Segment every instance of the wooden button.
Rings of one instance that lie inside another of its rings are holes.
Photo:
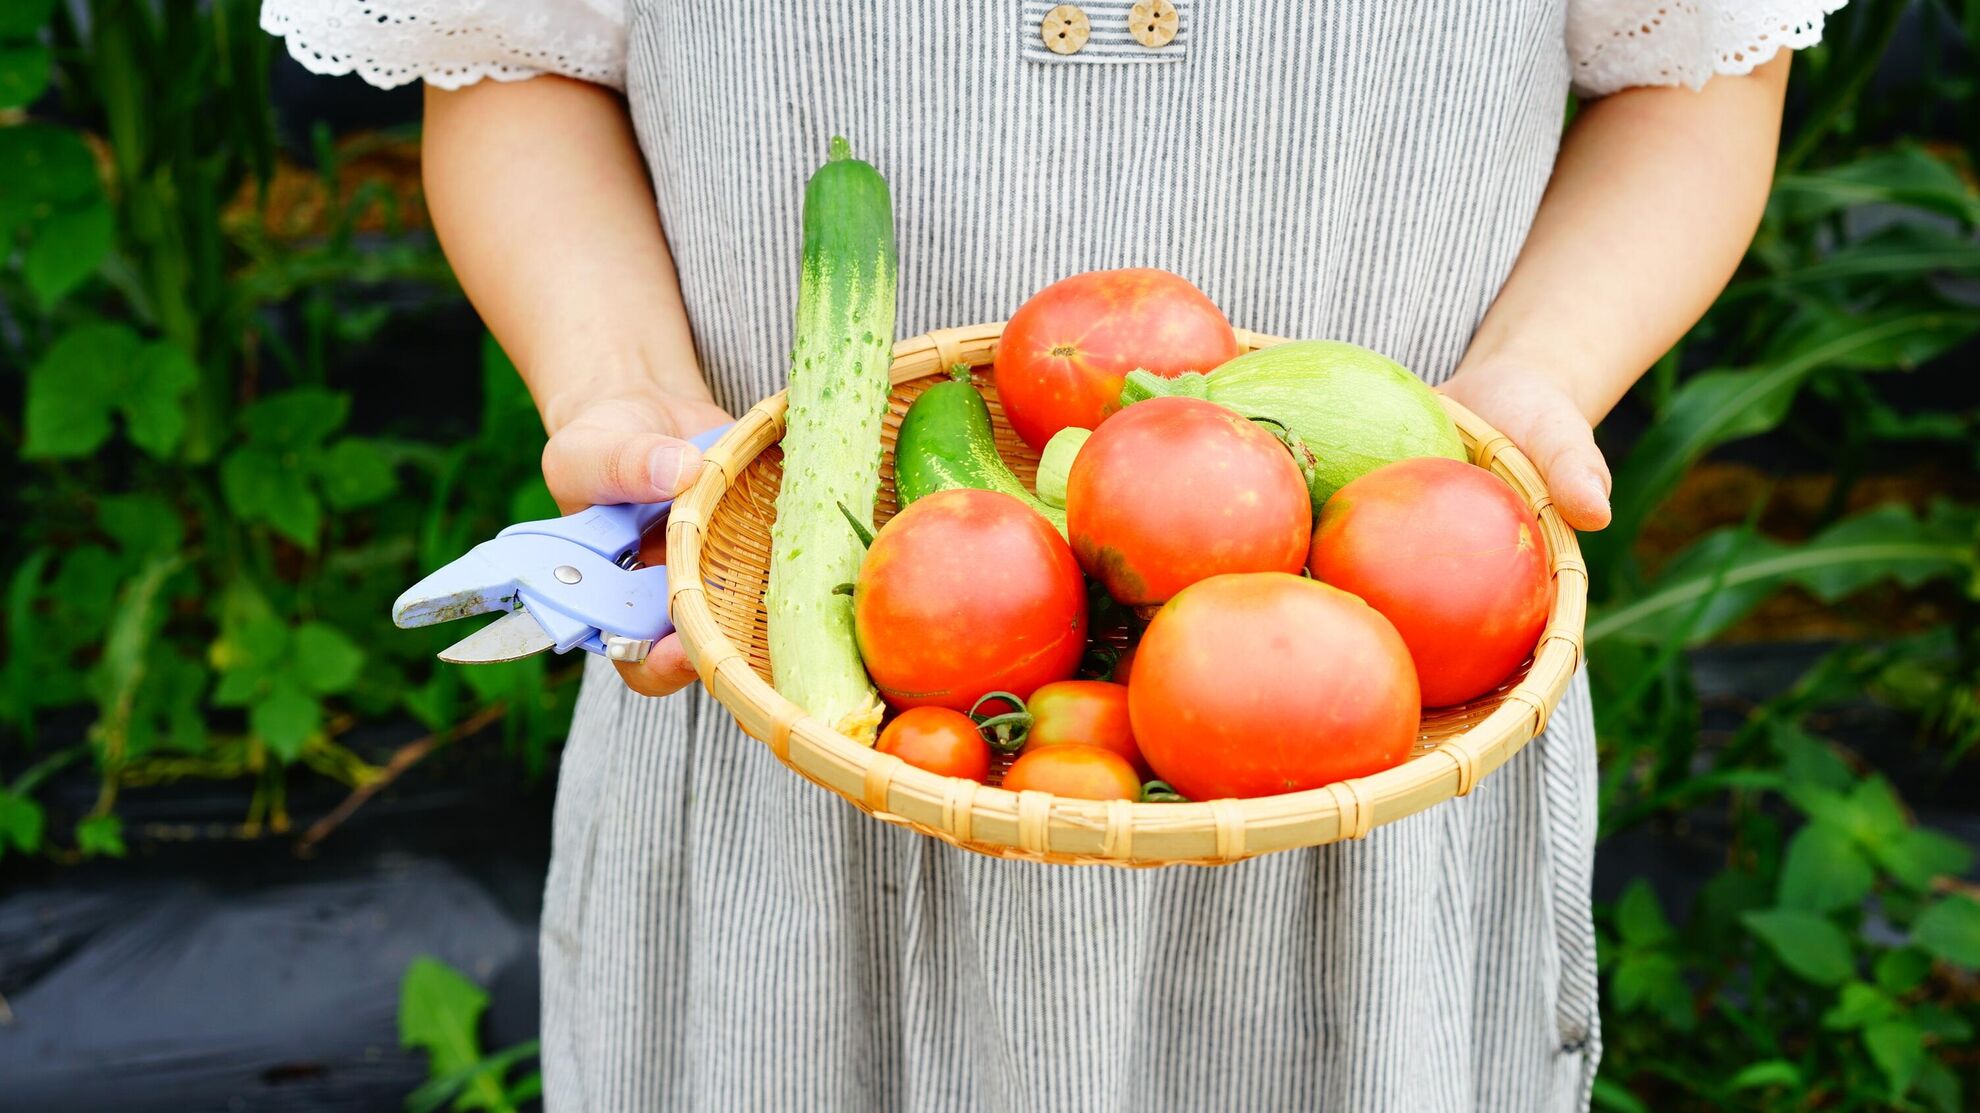
[[[1130,33],[1142,46],[1153,49],[1164,47],[1177,37],[1180,16],[1171,0],[1139,0],[1130,9],[1128,19]]]
[[[1046,47],[1054,53],[1068,55],[1078,52],[1087,43],[1091,29],[1089,18],[1082,8],[1069,4],[1062,4],[1048,11],[1041,22],[1041,34]]]

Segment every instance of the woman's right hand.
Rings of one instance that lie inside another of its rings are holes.
[[[643,385],[544,406],[546,423],[553,430],[543,454],[542,467],[547,486],[565,514],[592,504],[649,503],[670,500],[690,486],[700,469],[700,452],[684,439],[733,420],[704,393],[675,393]],[[655,644],[643,662],[613,662],[627,686],[644,695],[665,697],[697,679],[676,633]],[[641,560],[646,565],[665,564],[664,532],[655,530],[642,543]]]

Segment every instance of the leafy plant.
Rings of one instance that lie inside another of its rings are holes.
[[[1980,509],[1951,497],[1858,506],[1857,486],[1877,472],[1935,468],[1943,491],[1975,490],[1974,414],[1896,404],[1892,377],[1971,353],[1980,322],[1970,280],[1980,273],[1980,201],[1971,182],[1976,90],[1944,61],[1971,57],[1957,36],[1927,37],[1923,71],[1883,74],[1878,66],[1901,27],[1980,32],[1980,5],[1857,4],[1832,17],[1824,45],[1801,56],[1792,97],[1802,125],[1786,137],[1775,190],[1745,266],[1711,313],[1635,392],[1652,420],[1616,464],[1616,524],[1584,540],[1593,582],[1587,641],[1603,754],[1601,835],[1608,840],[1644,829],[1723,863],[1694,897],[1671,903],[1641,877],[1599,914],[1606,1047],[1595,1104],[1609,1110],[1966,1109],[1976,1088],[1975,908],[1968,846],[1915,823],[1888,776],[1821,734],[1818,724],[1867,694],[1920,715],[1922,734],[1948,772],[1975,743],[1972,691],[1980,690]],[[1930,628],[1834,648],[1787,690],[1712,733],[1694,686],[1689,651],[1724,636],[1786,590],[1866,630],[1892,630],[1892,600],[1934,618]],[[1760,435],[1807,444],[1834,468],[1827,501],[1789,537],[1762,528],[1772,500],[1763,490],[1740,522],[1709,531],[1672,555],[1652,554],[1644,539],[1698,463],[1726,446]]]
[[[399,1011],[400,1042],[402,1047],[423,1049],[428,1055],[429,1080],[408,1095],[403,1105],[407,1113],[435,1113],[442,1108],[512,1113],[541,1094],[540,1074],[529,1070],[510,1081],[511,1070],[538,1055],[538,1040],[529,1040],[492,1054],[483,1054],[478,1029],[489,995],[456,970],[431,957],[419,957],[410,964],[402,981]]]
[[[123,854],[118,793],[191,776],[246,780],[245,832],[286,828],[288,781],[300,772],[363,789],[384,773],[339,740],[359,718],[409,714],[441,737],[501,709],[511,744],[537,769],[569,710],[568,676],[536,661],[464,677],[429,663],[449,634],[392,630],[385,608],[402,587],[517,516],[551,509],[534,468],[543,436],[523,387],[491,343],[479,379],[442,369],[438,403],[365,407],[362,363],[396,318],[460,304],[436,245],[383,179],[356,181],[346,162],[375,152],[377,139],[341,144],[316,131],[313,174],[280,157],[266,88],[274,40],[259,30],[252,0],[165,5],[129,0],[73,5],[36,0],[0,12],[0,104],[26,108],[0,131],[0,371],[15,387],[0,432],[20,476],[5,495],[14,532],[0,565],[5,658],[1,658],[0,853]],[[37,794],[55,774],[88,764],[101,781],[95,805],[58,830]]]

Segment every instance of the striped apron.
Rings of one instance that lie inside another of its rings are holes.
[[[542,934],[545,1090],[551,1110],[1154,1110],[1553,1111],[1585,1108],[1599,1050],[1589,892],[1595,813],[1593,726],[1584,682],[1576,682],[1545,733],[1468,796],[1376,830],[1363,842],[1267,856],[1233,866],[1129,871],[994,861],[873,820],[785,769],[700,691],[656,701],[630,693],[594,661],[565,752]],[[633,0],[627,91],[708,381],[733,413],[782,387],[791,343],[803,183],[839,133],[894,189],[900,260],[899,332],[1001,319],[1047,282],[1087,269],[1148,265],[1188,276],[1244,327],[1281,335],[1343,338],[1387,353],[1433,382],[1449,374],[1514,261],[1551,172],[1569,83],[1561,0],[1177,0],[1174,37],[1144,46],[1125,0],[1084,0],[1086,41],[1072,54],[1049,48],[1046,2]]]

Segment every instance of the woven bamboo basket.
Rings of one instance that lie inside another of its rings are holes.
[[[763,598],[779,480],[786,400],[781,393],[755,406],[704,457],[707,467],[672,510],[667,532],[672,617],[701,680],[748,734],[767,744],[780,762],[879,819],[991,856],[1057,863],[1140,867],[1225,864],[1266,853],[1365,837],[1371,829],[1464,794],[1541,732],[1579,665],[1588,579],[1574,533],[1560,519],[1536,469],[1509,440],[1456,403],[1445,400],[1472,460],[1508,481],[1537,512],[1553,575],[1554,595],[1548,622],[1532,659],[1494,693],[1463,706],[1426,712],[1412,757],[1390,770],[1308,791],[1268,797],[1184,803],[1098,802],[1004,789],[929,773],[845,737],[780,695],[771,685]],[[958,362],[987,369],[1003,326],[1002,322],[933,332],[895,344],[877,523],[895,512],[891,450],[900,419],[916,396]],[[976,381],[990,405],[1001,453],[1029,486],[1038,458],[1009,429],[983,369]],[[1282,341],[1239,329],[1240,344],[1246,352]]]

